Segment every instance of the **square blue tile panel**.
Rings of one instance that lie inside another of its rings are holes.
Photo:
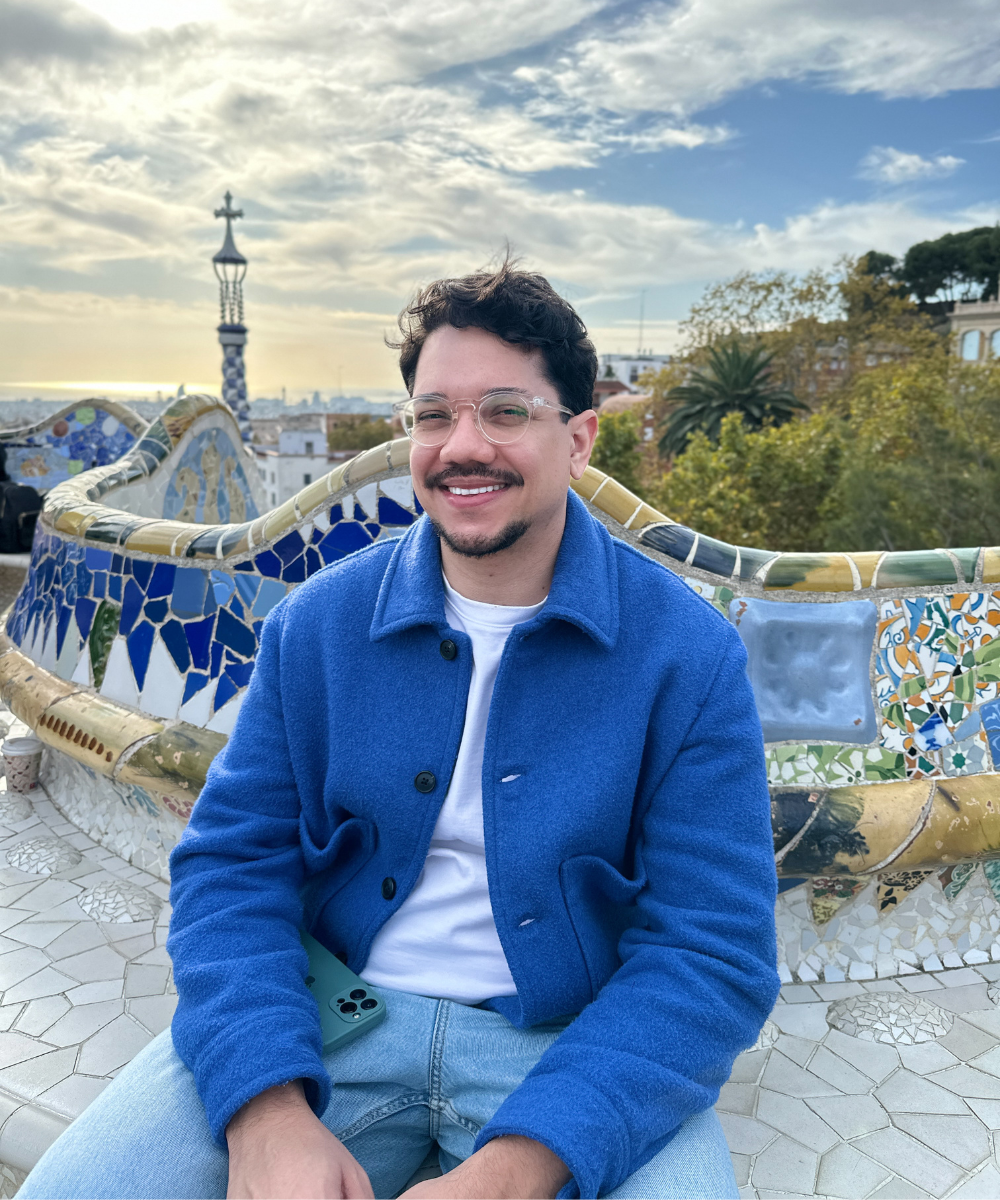
[[[877,738],[877,724],[869,675],[870,659],[876,632],[877,610],[871,601],[840,601],[828,603],[787,602],[736,597],[730,604],[729,615],[747,647],[749,674],[766,742],[793,740],[823,740],[865,744]]]

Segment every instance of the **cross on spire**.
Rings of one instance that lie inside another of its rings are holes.
[[[235,219],[244,217],[243,209],[232,209],[232,193],[228,189],[224,196],[225,207],[214,210],[214,214],[215,218],[225,217],[227,221],[227,234],[231,226],[231,222]]]

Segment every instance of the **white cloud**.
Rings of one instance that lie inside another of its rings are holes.
[[[941,155],[928,159],[916,153],[908,153],[892,147],[875,146],[859,163],[859,173],[861,177],[892,185],[903,184],[925,179],[941,178],[953,174],[966,160],[950,155]]]

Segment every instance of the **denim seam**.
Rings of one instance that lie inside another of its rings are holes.
[[[456,1110],[451,1100],[447,1100],[442,1104],[442,1109],[452,1122],[469,1132],[474,1138],[477,1137],[483,1126],[477,1122],[463,1116]]]
[[[441,1079],[445,1037],[450,1013],[450,1001],[439,1000],[432,1034],[428,1081],[430,1118],[429,1123],[430,1136],[436,1140],[440,1129],[440,1113],[443,1106],[441,1095]]]
[[[410,1107],[422,1105],[429,1105],[429,1098],[427,1094],[413,1092],[370,1110],[347,1127],[336,1134],[339,1140],[344,1142],[362,1132],[375,1123]]]

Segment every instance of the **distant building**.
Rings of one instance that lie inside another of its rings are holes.
[[[956,302],[949,318],[950,329],[956,340],[958,353],[961,359],[967,362],[984,362],[991,358],[1000,358],[1000,301],[982,301]]]
[[[272,507],[282,504],[329,470],[327,443],[326,413],[305,413],[270,420],[266,419],[253,422],[255,439],[253,448],[259,472],[268,494],[268,499]]]
[[[646,371],[658,372],[672,361],[670,355],[655,355],[651,353],[636,353],[635,355],[607,354],[600,356],[598,375],[598,381],[615,378],[630,387],[636,387],[640,377]]]
[[[593,407],[601,410],[603,403],[612,396],[624,393],[631,394],[633,389],[616,377],[609,379],[598,379],[595,383],[593,394]]]

